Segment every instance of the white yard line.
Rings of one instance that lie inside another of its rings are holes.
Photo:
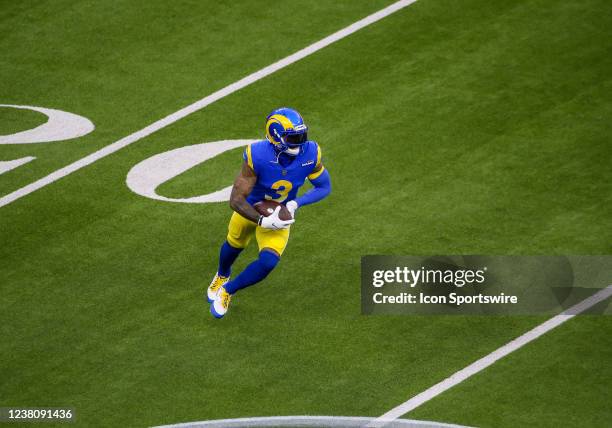
[[[479,372],[490,366],[498,360],[513,352],[586,310],[612,296],[612,284],[560,314],[550,319],[503,346],[452,375],[387,412],[366,426],[369,427],[381,427],[409,412]]]
[[[365,27],[382,19],[417,1],[415,0],[400,0],[383,9],[368,16],[266,67],[247,76],[242,79],[223,88],[149,125],[142,129],[119,140],[38,180],[0,198],[0,207],[7,205],[80,169],[119,150],[167,126],[172,124],[197,111],[273,73],[298,61],[324,48],[329,45],[350,35]]]

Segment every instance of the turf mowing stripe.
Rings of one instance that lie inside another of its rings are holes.
[[[327,46],[352,34],[363,28],[384,18],[412,4],[418,0],[400,0],[383,9],[368,16],[306,47],[207,96],[151,124],[144,128],[94,152],[87,156],[51,173],[44,177],[0,198],[0,207],[7,205],[90,164],[111,154],[175,122],[271,74],[308,56]]]
[[[415,396],[384,414],[366,426],[372,428],[382,427],[388,423],[397,419],[435,397],[479,372],[490,366],[498,360],[513,352],[586,310],[612,296],[612,284],[603,289],[579,303],[534,328],[489,354]]]

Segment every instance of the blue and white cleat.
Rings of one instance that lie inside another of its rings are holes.
[[[214,277],[207,290],[207,299],[208,303],[212,303],[220,287],[229,281],[229,277],[224,277],[217,274],[216,273]]]
[[[212,315],[216,318],[222,318],[226,313],[229,307],[231,299],[231,295],[227,292],[223,286],[219,288],[217,293],[213,301],[210,306],[210,310]]]

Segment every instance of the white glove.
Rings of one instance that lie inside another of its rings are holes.
[[[288,227],[296,221],[292,219],[290,220],[281,220],[279,217],[279,213],[281,208],[282,207],[278,206],[273,213],[266,217],[264,215],[260,216],[258,224],[262,227],[269,229],[276,230],[285,229],[290,228]]]
[[[292,200],[286,203],[286,207],[290,213],[293,219],[294,217],[295,219],[295,212],[296,212],[298,208],[298,203],[294,200]]]

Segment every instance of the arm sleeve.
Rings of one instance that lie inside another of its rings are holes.
[[[314,187],[304,194],[296,199],[298,206],[303,206],[318,202],[326,197],[330,194],[331,190],[331,183],[330,176],[327,170],[323,169],[320,174],[318,174],[316,178],[309,178]]]
[[[243,160],[246,161],[250,168],[254,171],[255,171],[253,159],[251,149],[251,145],[249,144],[245,149],[243,152]]]

